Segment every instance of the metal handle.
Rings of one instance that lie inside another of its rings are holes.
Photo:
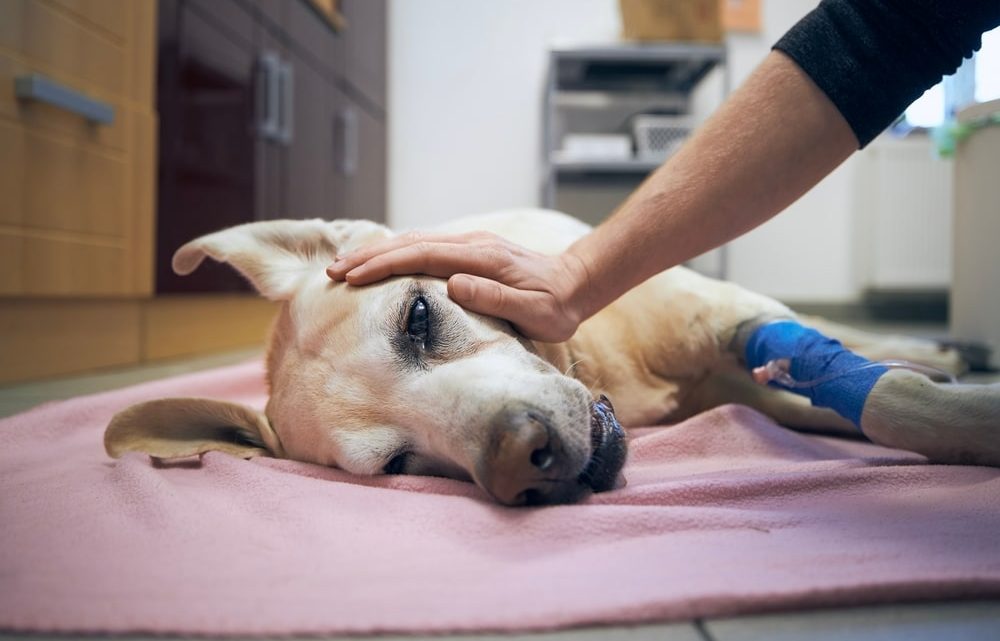
[[[351,176],[356,173],[359,165],[360,142],[357,110],[349,106],[341,110],[338,115],[342,132],[342,149],[340,169],[344,175]]]
[[[279,122],[278,140],[287,145],[292,142],[294,135],[294,70],[292,64],[288,62],[282,62],[278,69],[278,82],[280,86],[281,104],[279,110],[280,115]]]
[[[277,140],[280,136],[280,92],[279,77],[281,64],[279,56],[273,52],[262,52],[258,58],[257,75],[257,111],[259,115],[258,126],[258,134],[266,140]]]
[[[55,106],[81,116],[91,123],[109,125],[113,123],[115,114],[114,107],[106,103],[95,100],[82,93],[58,83],[40,74],[34,73],[16,77],[14,81],[15,85],[15,94],[19,99],[28,100],[33,100]]]

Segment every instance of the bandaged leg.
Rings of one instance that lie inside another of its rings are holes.
[[[792,320],[779,320],[762,324],[755,329],[746,341],[744,354],[747,366],[756,373],[759,381],[763,371],[769,380],[762,381],[810,398],[813,406],[831,408],[861,429],[861,417],[866,400],[877,380],[888,370],[849,351],[838,342]]]
[[[879,444],[922,453],[935,462],[1000,465],[1000,385],[937,384],[923,374],[903,369],[890,369],[852,353],[839,343],[793,320],[758,320],[747,322],[738,335],[747,366],[759,380],[810,398],[813,405],[832,409],[856,425],[869,438]]]

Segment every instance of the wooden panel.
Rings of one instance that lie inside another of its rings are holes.
[[[119,234],[126,214],[125,185],[129,169],[121,155],[109,155],[94,147],[58,137],[52,137],[18,125],[0,121],[0,147],[15,150],[4,154],[21,153],[8,167],[18,167],[19,181],[11,184],[0,201],[0,221],[18,224],[31,228],[113,235]]]
[[[47,2],[23,0],[4,0],[2,19],[9,22],[6,28],[0,29],[0,46],[19,53],[29,62],[60,71],[65,77],[83,84],[85,88],[96,89],[113,96],[127,95],[126,59],[122,54],[122,43],[110,38],[104,33],[86,28],[68,14]],[[131,14],[132,2],[118,1],[119,10],[127,16]]]
[[[155,75],[157,3],[153,0],[132,1],[132,19],[129,33],[127,61],[129,68],[129,89],[127,97],[137,105],[142,105],[152,113],[155,109]],[[93,0],[103,2],[109,2],[109,0]]]
[[[123,42],[129,39],[128,26],[128,11],[123,11],[120,0],[49,0],[53,5],[74,16],[83,23],[95,26],[109,36],[113,40]],[[132,0],[131,4],[146,10],[155,6],[155,0]]]
[[[355,108],[358,117],[359,139],[356,173],[348,178],[346,192],[345,215],[350,218],[364,218],[381,222],[386,220],[387,181],[386,176],[386,138],[384,125],[361,109]]]
[[[382,109],[386,109],[386,93],[387,5],[386,0],[343,0],[343,10],[347,25],[344,31],[346,63],[346,77],[349,83],[361,91],[366,98]]]
[[[130,215],[125,218],[128,223],[126,235],[126,246],[130,254],[126,268],[132,279],[127,286],[129,293],[142,296],[151,295],[154,290],[155,234],[157,137],[157,118],[151,114],[137,113],[133,121],[132,156],[129,185],[130,191]]]
[[[22,292],[22,254],[23,250],[21,238],[17,236],[7,236],[0,233],[0,292],[7,294],[18,294]]]
[[[0,181],[0,243],[4,250],[0,295],[47,296],[142,295],[151,291],[152,234],[156,116],[153,110],[153,39],[155,3],[149,0],[4,0],[0,5],[0,161],[6,169]],[[45,104],[14,98],[14,77],[29,73],[37,73],[115,107],[115,122],[108,126],[91,124],[78,115]]]
[[[158,299],[102,300],[0,300],[0,384],[75,373],[115,366],[131,365],[162,359],[263,345],[271,322],[277,311],[278,305],[257,297],[231,295],[227,296],[183,296]],[[0,236],[0,251],[5,246]],[[0,253],[0,266],[5,257]]]
[[[335,32],[325,18],[321,16],[317,9],[301,0],[286,3],[285,28],[290,46],[308,63],[326,78],[343,75],[344,70],[345,48],[345,40],[343,36]]]
[[[21,232],[20,236],[22,249],[22,277],[21,292],[26,295],[41,296],[105,295],[126,292],[129,276],[123,267],[126,263],[127,253],[122,242],[104,244],[100,239],[43,232],[36,236]],[[0,235],[7,235],[4,230],[0,229]]]
[[[14,120],[27,127],[118,151],[126,151],[127,131],[126,118],[123,113],[125,105],[122,99],[88,90],[78,82],[59,71],[43,66],[29,64],[4,52],[0,52],[0,118]],[[96,125],[88,122],[80,116],[41,102],[17,100],[14,91],[14,79],[19,75],[38,72],[67,87],[81,91],[90,97],[112,105],[116,111],[115,121],[109,125]]]
[[[278,310],[277,304],[261,298],[236,295],[215,295],[211,296],[166,296],[148,301],[144,315],[144,341],[143,356],[146,361],[263,344],[272,321]]]
[[[295,72],[293,113],[294,135],[287,149],[285,170],[287,174],[284,182],[287,186],[284,216],[300,219],[319,217],[330,218],[335,212],[327,193],[343,191],[344,177],[334,166],[335,145],[334,130],[337,108],[344,102],[337,91],[332,101],[326,80],[294,53],[290,57]]]
[[[117,301],[55,301],[33,302],[0,300],[0,382],[10,382],[137,362],[140,351],[139,305],[135,302]]]

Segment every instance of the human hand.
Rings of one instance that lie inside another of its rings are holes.
[[[460,234],[438,234],[410,233],[356,250],[340,257],[327,268],[328,275],[335,280],[358,286],[372,283],[394,275],[421,273],[448,279],[448,293],[453,300],[471,311],[508,320],[526,337],[546,342],[559,342],[570,338],[587,315],[585,301],[589,278],[584,262],[569,252],[555,256],[539,254],[486,231]]]

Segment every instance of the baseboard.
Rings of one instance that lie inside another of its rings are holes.
[[[180,295],[141,299],[0,299],[0,383],[13,383],[86,372],[263,345],[277,306],[273,303],[252,295]]]

